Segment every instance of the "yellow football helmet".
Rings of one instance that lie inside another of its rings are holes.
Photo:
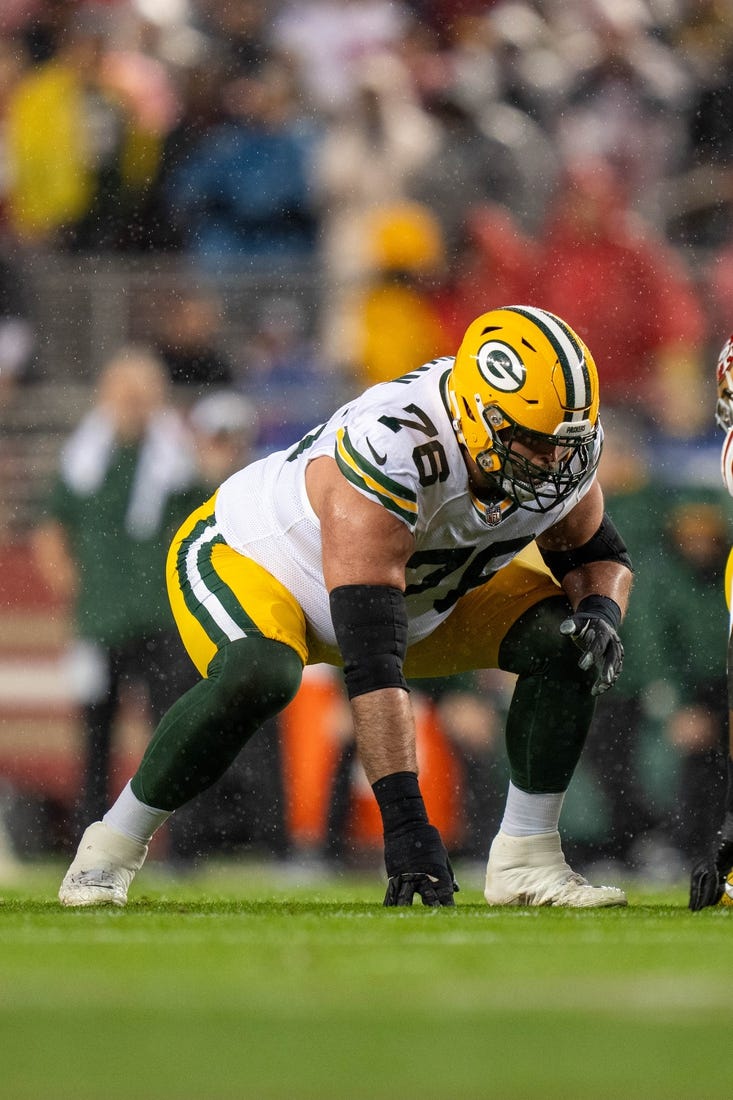
[[[499,308],[481,315],[467,328],[448,380],[448,393],[456,436],[483,473],[492,476],[498,490],[529,510],[544,512],[566,498],[597,465],[598,449],[594,447],[599,425],[599,389],[597,372],[592,356],[578,336],[563,320],[540,308],[516,305]],[[536,462],[512,451],[513,444],[521,444],[524,451],[552,447],[553,461]]]

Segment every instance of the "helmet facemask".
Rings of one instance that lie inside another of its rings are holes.
[[[486,449],[476,454],[476,462],[482,473],[495,483],[497,490],[525,509],[543,514],[569,497],[583,480],[597,467],[599,455],[593,455],[593,444],[598,430],[588,422],[559,425],[556,434],[550,435],[533,431],[518,424],[496,405],[483,408],[477,394],[476,400],[489,431]],[[535,461],[515,450],[517,444],[541,456],[543,450],[563,450],[549,462]]]

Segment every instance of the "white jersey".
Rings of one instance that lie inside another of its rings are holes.
[[[320,525],[307,497],[304,474],[310,461],[322,455],[332,456],[354,489],[385,507],[409,527],[415,538],[415,549],[406,566],[406,597],[410,645],[428,635],[447,617],[461,595],[488,580],[545,529],[557,523],[589,490],[601,444],[600,431],[587,477],[568,498],[543,513],[530,511],[506,500],[494,506],[480,502],[470,489],[467,468],[453,428],[445,386],[454,359],[443,357],[391,382],[378,384],[345,405],[290,450],[276,452],[235,473],[220,488],[216,503],[216,519],[223,537],[232,548],[262,565],[294,595],[319,640],[336,645],[321,562]]]

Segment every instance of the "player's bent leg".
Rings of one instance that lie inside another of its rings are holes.
[[[578,665],[578,651],[571,640],[560,634],[560,624],[570,613],[570,605],[563,596],[540,601],[522,615],[506,634],[499,651],[500,667],[517,675],[506,724],[506,742],[512,781],[522,790],[532,792],[561,792],[567,789],[581,755],[595,709],[595,699],[590,692],[595,677],[594,670],[581,670]]]
[[[62,905],[73,907],[104,905],[124,906],[127,901],[127,891],[135,874],[143,864],[149,847],[111,829],[101,820],[90,825],[84,832],[75,857],[62,882],[58,896]]]
[[[209,787],[224,774],[244,746],[266,720],[275,716],[292,700],[301,683],[303,667],[300,657],[288,645],[257,635],[225,644],[209,665],[208,678],[198,683],[171,707],[159,724],[131,784],[134,794],[146,805],[173,811]]]
[[[160,821],[215,782],[223,775],[239,752],[266,719],[273,717],[295,696],[302,678],[302,659],[288,646],[257,635],[226,644],[210,663],[209,676],[184,694],[161,720],[130,785],[132,805],[138,805],[141,822],[158,814]],[[95,822],[87,829],[59,891],[59,900],[68,907],[104,904],[125,905],[131,881],[144,862],[148,845],[119,833],[104,822]]]
[[[576,649],[559,631],[560,623],[568,613],[568,605],[563,596],[541,601],[524,614],[507,633],[499,652],[501,667],[518,675],[507,720],[506,741],[513,787],[530,795],[561,794],[568,788],[582,751],[596,704],[591,692],[594,672],[579,670]],[[615,887],[593,886],[569,867],[563,855],[559,832],[555,830],[516,836],[500,831],[492,845],[487,867],[485,898],[491,905],[547,905],[583,908],[626,905],[625,894]]]

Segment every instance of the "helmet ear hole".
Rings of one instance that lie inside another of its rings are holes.
[[[476,422],[476,417],[473,412],[468,402],[465,397],[462,397],[463,403],[466,414],[470,419]]]

